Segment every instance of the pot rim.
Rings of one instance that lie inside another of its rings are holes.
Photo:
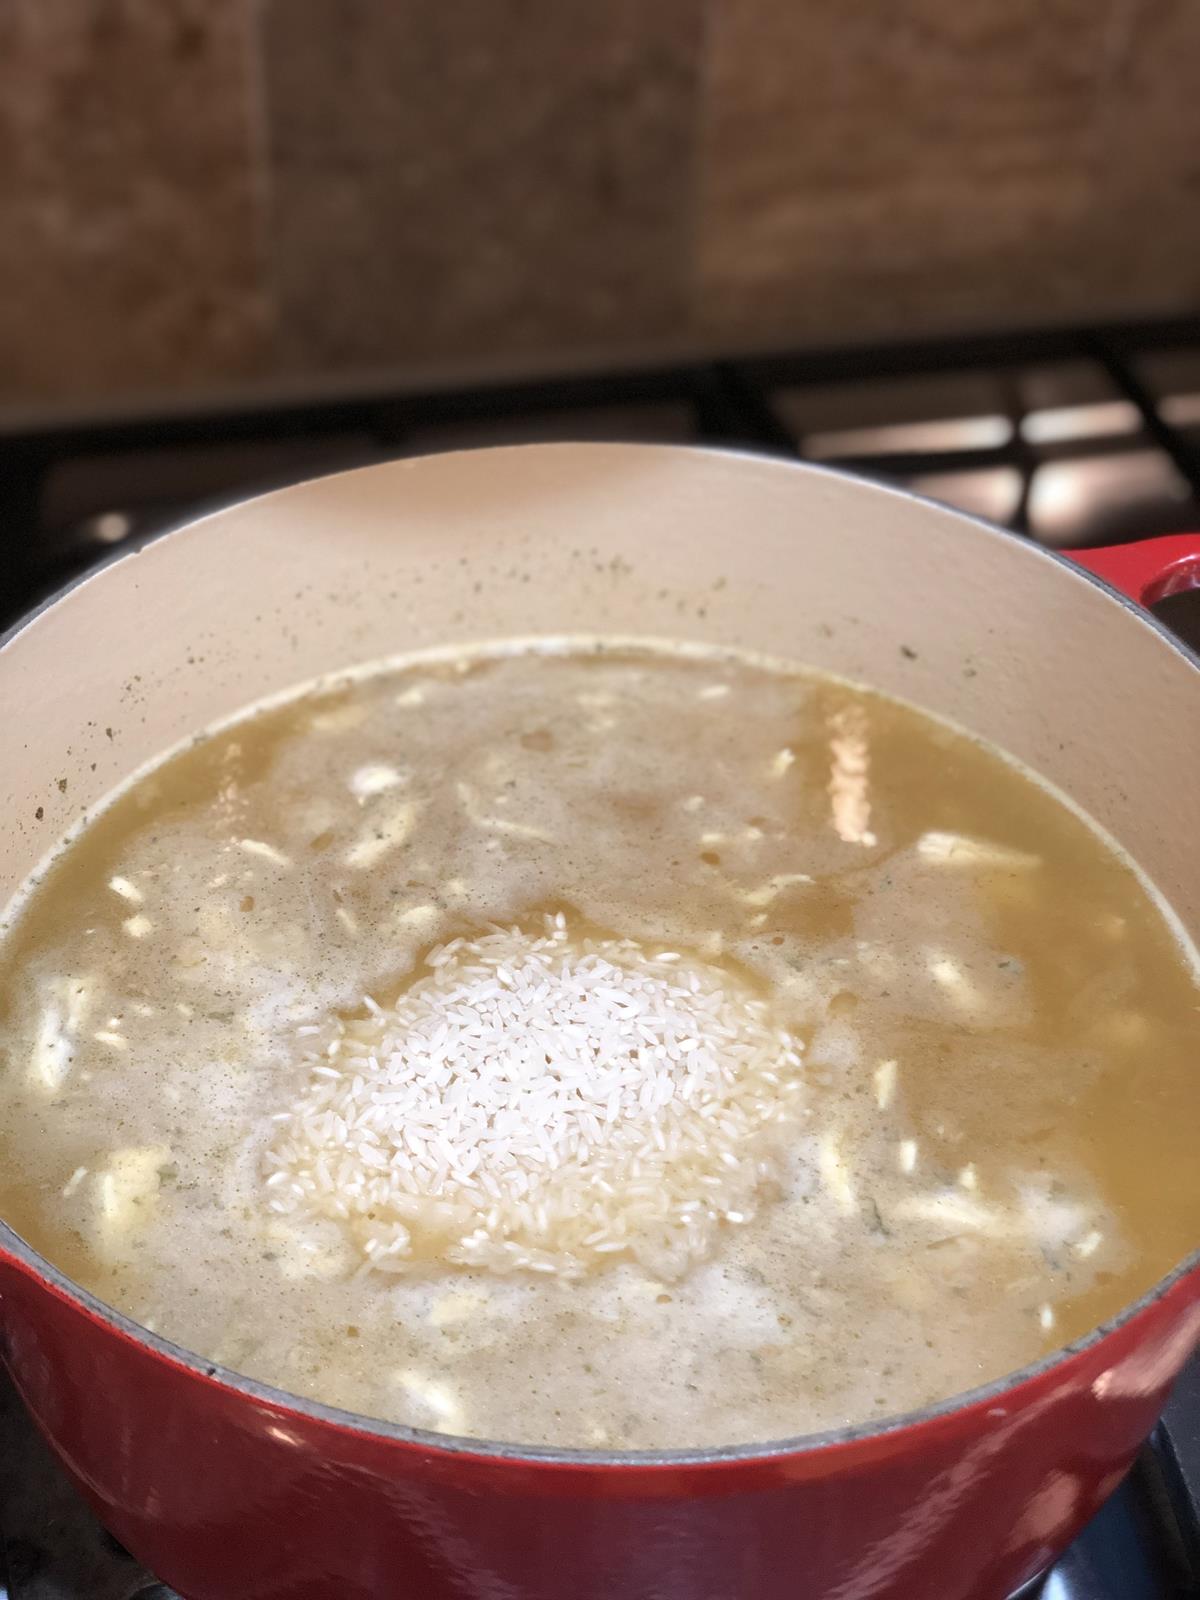
[[[1161,1300],[1194,1273],[1200,1281],[1200,1245],[1141,1296],[1077,1340],[987,1384],[963,1391],[933,1404],[875,1421],[761,1442],[691,1448],[614,1450],[528,1445],[434,1432],[356,1413],[242,1375],[144,1327],[77,1283],[35,1250],[0,1217],[0,1255],[25,1266],[35,1280],[77,1306],[86,1315],[168,1363],[236,1395],[334,1428],[432,1452],[531,1467],[622,1468],[695,1468],[771,1462],[895,1436],[1002,1399],[1098,1347]],[[981,532],[1020,545],[1031,557],[1066,568],[1115,599],[1134,622],[1153,631],[1200,676],[1200,657],[1152,614],[1106,580],[1071,561],[1068,554],[1037,544],[1008,528],[910,490],[840,468],[737,448],[629,443],[572,442],[498,446],[444,454],[570,450],[649,451],[743,460],[757,467],[818,475],[933,509]],[[183,521],[125,543],[54,590],[0,633],[0,655],[44,612],[110,567],[135,558],[147,546],[191,530],[239,505],[293,492],[315,482],[375,470],[377,463],[290,484],[255,496],[220,501]]]

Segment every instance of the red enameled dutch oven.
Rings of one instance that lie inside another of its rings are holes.
[[[1140,860],[1194,937],[1200,930],[1200,862],[1195,822],[1200,783],[1200,666],[1137,603],[1200,582],[1200,537],[1160,540],[1066,560],[940,506],[824,470],[730,454],[639,446],[537,446],[401,461],[306,484],[223,510],[112,561],[22,623],[0,649],[0,764],[5,792],[0,894],[4,899],[64,830],[146,759],[237,707],[315,675],[403,650],[510,635],[604,631],[708,640],[791,656],[906,697],[997,742],[1067,791]],[[120,1541],[189,1600],[1001,1600],[1022,1589],[1075,1534],[1119,1481],[1200,1334],[1200,1256],[1193,1255],[1138,1303],[1070,1349],[987,1388],[885,1424],[746,1447],[619,1455],[448,1439],[338,1412],[222,1371],[107,1310],[4,1229],[0,1233],[0,1296],[5,1358],[21,1394],[79,1489]]]

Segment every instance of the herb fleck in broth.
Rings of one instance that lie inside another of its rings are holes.
[[[1086,1332],[1171,1269],[1200,1239],[1200,1187],[1190,1149],[1199,1118],[1197,978],[1158,905],[1131,867],[1067,806],[993,751],[907,706],[799,669],[738,656],[614,644],[395,665],[250,716],[177,753],[110,803],[29,890],[1,946],[3,1215],[51,1259],[111,1303],[207,1357],[294,1391],[417,1425],[533,1443],[653,1448],[765,1439],[896,1413],[992,1379]]]

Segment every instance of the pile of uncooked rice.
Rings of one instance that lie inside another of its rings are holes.
[[[718,1224],[747,1222],[772,1171],[773,1152],[801,1089],[799,1045],[787,1031],[770,1023],[767,1004],[732,973],[670,950],[649,950],[629,940],[573,937],[560,913],[535,937],[514,927],[448,943],[430,952],[424,973],[387,1008],[368,998],[359,1016],[301,1030],[309,1081],[294,1105],[276,1117],[278,1133],[264,1160],[269,1209],[299,1219],[336,1219],[346,1227],[368,1268],[403,1271],[429,1259],[501,1271],[528,1270],[571,1276],[629,1255],[660,1277],[674,1277],[709,1251]]]

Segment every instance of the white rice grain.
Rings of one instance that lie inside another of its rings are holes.
[[[535,936],[512,927],[452,941],[429,952],[425,972],[389,1006],[368,995],[355,1019],[297,1029],[296,1046],[309,1078],[297,1101],[275,1114],[278,1133],[263,1163],[270,1210],[340,1221],[366,1266],[393,1272],[434,1254],[449,1263],[575,1277],[607,1258],[630,1255],[662,1277],[675,1276],[711,1250],[718,1226],[751,1219],[785,1122],[797,1112],[800,1046],[739,979],[677,950],[646,950],[630,940],[574,938],[560,912]],[[349,1072],[329,1066],[331,1031],[349,1053]]]

